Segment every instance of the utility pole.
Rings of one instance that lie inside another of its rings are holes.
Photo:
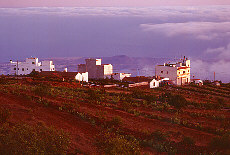
[[[16,76],[18,76],[18,61],[17,59],[17,63],[16,72]]]
[[[215,71],[214,73],[214,83],[215,81]]]

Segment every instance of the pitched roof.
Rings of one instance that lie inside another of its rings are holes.
[[[122,79],[122,81],[131,82],[136,82],[134,83],[141,82],[151,82],[153,78],[152,77],[138,76],[136,77],[126,77]]]
[[[44,77],[57,78],[62,78],[71,79],[75,79],[75,76],[80,72],[67,72],[53,71],[44,71],[40,72],[40,75]]]

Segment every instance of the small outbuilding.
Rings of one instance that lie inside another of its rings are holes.
[[[166,81],[169,81],[169,78],[165,78],[155,77],[150,83],[150,88],[155,88],[160,87],[160,84]]]

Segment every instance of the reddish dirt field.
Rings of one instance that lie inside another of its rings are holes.
[[[10,122],[15,123],[22,122],[30,124],[34,124],[39,122],[43,122],[47,125],[52,126],[57,129],[62,129],[67,132],[70,133],[71,139],[72,137],[70,152],[74,151],[75,148],[77,148],[91,154],[96,152],[96,148],[93,144],[94,137],[98,132],[97,128],[92,128],[92,125],[76,117],[68,113],[58,111],[58,110],[52,108],[48,108],[39,104],[26,100],[22,98],[11,95],[0,94],[0,104],[4,107],[11,109],[12,115],[10,119]]]
[[[69,98],[66,90],[64,97],[62,96],[50,96],[44,95],[44,99],[52,104],[46,106],[31,99],[27,99],[21,95],[14,95],[11,93],[0,92],[0,105],[11,110],[12,114],[9,121],[11,123],[16,123],[21,122],[29,124],[44,123],[57,129],[62,129],[70,134],[71,142],[69,153],[76,153],[77,150],[85,154],[100,154],[98,149],[95,145],[95,136],[99,134],[102,129],[101,122],[100,113],[104,115],[105,121],[109,121],[116,117],[120,118],[122,123],[117,126],[127,135],[131,135],[139,139],[143,139],[146,133],[152,133],[158,130],[164,133],[170,133],[169,140],[177,143],[181,141],[184,136],[192,138],[197,146],[206,147],[212,138],[218,136],[216,133],[206,131],[198,128],[194,128],[180,124],[173,123],[169,120],[176,117],[182,120],[187,120],[191,123],[199,123],[203,126],[213,129],[218,128],[222,128],[223,124],[229,123],[230,115],[229,110],[216,109],[205,109],[187,106],[181,109],[181,112],[177,114],[175,108],[169,107],[175,112],[170,112],[166,110],[157,110],[156,107],[161,104],[149,105],[132,106],[131,109],[139,112],[141,114],[133,114],[126,110],[122,109],[124,103],[119,101],[115,104],[110,102],[111,96],[118,94],[132,95],[134,89],[125,90],[113,88],[103,90],[104,92],[113,94],[107,94],[106,98],[102,99],[101,103],[96,102],[92,99],[76,96]],[[224,98],[228,106],[230,96],[223,94],[226,92],[213,94],[212,97],[206,97],[210,95],[205,95],[192,90],[184,90],[185,88],[170,87],[159,90],[151,90],[147,88],[140,89],[145,93],[153,96],[158,97],[167,90],[185,96],[186,100],[190,102],[194,102],[198,101],[204,103],[216,103],[216,98],[224,96]],[[76,115],[66,110],[62,110],[58,109],[66,102],[69,104],[78,104],[77,112],[82,113],[96,120],[94,125],[85,119],[82,119]],[[80,87],[77,83],[57,82],[47,82],[54,88],[59,87],[76,89]],[[141,147],[141,153],[156,153],[156,150],[150,149],[147,147]],[[31,90],[25,89],[23,93],[29,96],[33,96],[38,97]],[[90,93],[89,89],[96,90],[96,88],[80,88],[79,92],[83,90],[86,96]],[[19,83],[20,87],[23,85],[26,87],[30,88],[31,84],[26,82],[24,83]],[[142,103],[144,99],[135,98],[135,103]],[[146,115],[153,115],[161,119],[154,119],[146,117]],[[210,116],[214,115],[219,117],[224,116],[221,121]],[[189,89],[200,89],[195,87],[189,87]],[[194,113],[203,116],[193,116]],[[16,89],[14,88],[8,87],[7,89]],[[228,129],[230,127],[224,127]]]

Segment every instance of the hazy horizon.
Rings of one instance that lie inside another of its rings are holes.
[[[199,6],[143,7],[38,7],[16,8],[0,8],[0,62],[7,62],[11,59],[15,60],[19,59],[23,60],[27,57],[35,56],[39,58],[66,57],[106,57],[118,55],[126,55],[132,57],[157,57],[172,58],[186,56],[193,60],[193,69],[211,75],[214,71],[226,81],[229,81],[230,73],[226,72],[230,69],[230,5],[221,6]]]

